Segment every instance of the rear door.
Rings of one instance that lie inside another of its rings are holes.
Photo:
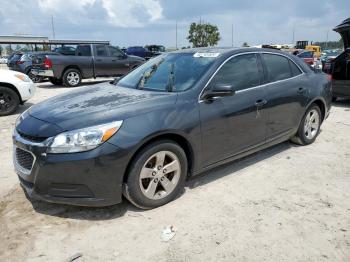
[[[265,88],[260,86],[262,82],[262,69],[255,53],[244,54],[233,57],[222,66],[205,89],[209,89],[216,84],[232,85],[236,92],[233,96],[223,97],[219,97],[211,101],[206,101],[200,100],[199,104],[202,138],[202,144],[203,154],[202,159],[204,168],[205,167],[247,150],[258,145],[265,143],[267,114],[264,106],[266,102],[266,95]]]
[[[109,52],[107,48],[107,45],[95,45],[94,48],[94,57],[95,71],[95,75],[98,76],[110,76],[111,74],[112,69],[113,65],[112,61],[113,59],[109,54]]]
[[[266,83],[266,87],[268,94],[268,100],[267,109],[269,117],[267,125],[267,140],[272,140],[286,135],[295,131],[299,124],[299,121],[303,113],[304,108],[308,101],[308,94],[307,83],[309,80],[306,74],[290,59],[280,54],[270,53],[263,53],[261,55],[264,67]]]

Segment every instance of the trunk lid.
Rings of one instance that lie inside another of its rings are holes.
[[[350,18],[346,19],[340,24],[333,29],[334,31],[339,33],[341,35],[344,45],[344,49],[346,49],[350,47]]]

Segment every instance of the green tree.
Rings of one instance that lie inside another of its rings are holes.
[[[220,35],[219,31],[217,26],[207,23],[192,23],[189,30],[189,34],[187,38],[188,39],[190,43],[192,43],[193,47],[203,47],[212,46],[216,45],[221,38]]]

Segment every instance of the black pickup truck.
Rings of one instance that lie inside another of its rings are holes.
[[[77,47],[74,56],[54,56],[48,55],[44,56],[37,56],[33,61],[33,68],[31,72],[36,75],[49,78],[50,82],[56,85],[63,85],[71,87],[78,86],[84,78],[108,77],[113,76],[120,76],[126,74],[141,64],[144,63],[145,59],[135,56],[127,55],[119,49],[110,45],[94,44],[84,44]]]

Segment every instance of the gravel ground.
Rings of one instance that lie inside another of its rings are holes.
[[[21,189],[12,165],[12,150],[11,133],[17,116],[31,105],[50,97],[68,91],[68,88],[54,87],[46,82],[38,85],[36,96],[26,104],[14,115],[0,118],[0,213],[0,261],[65,261],[75,255],[83,255],[76,261],[292,261],[350,261],[350,100],[337,102],[333,107],[330,116],[322,127],[322,132],[314,144],[303,148],[286,142],[206,173],[187,182],[184,194],[168,205],[149,211],[138,210],[127,202],[106,208],[88,208],[51,204],[28,200]],[[170,225],[175,226],[176,235],[169,242],[162,242],[161,234],[164,227]]]

